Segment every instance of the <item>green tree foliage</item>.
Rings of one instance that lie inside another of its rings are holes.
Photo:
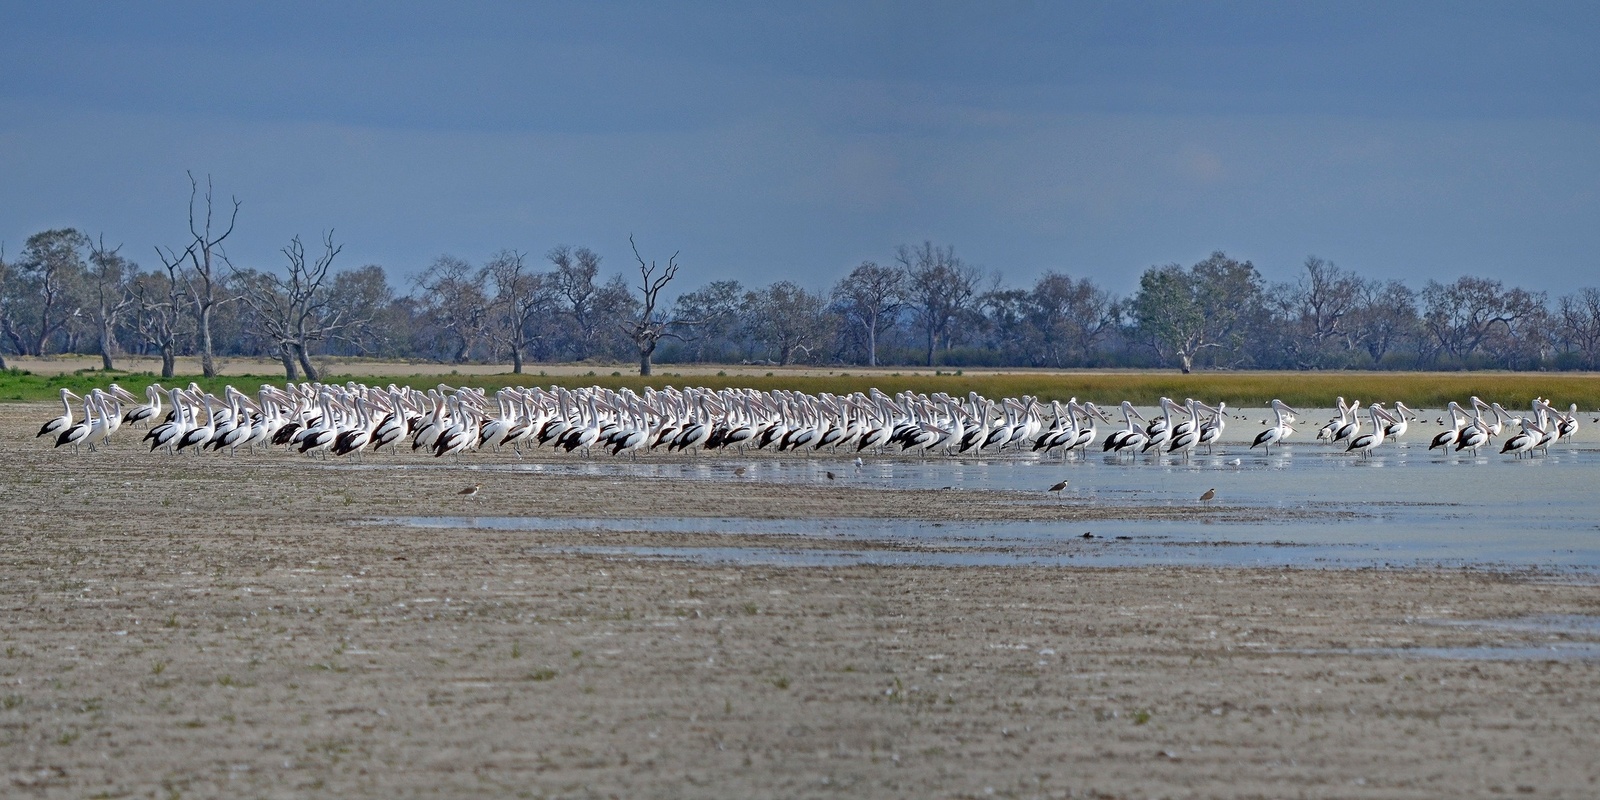
[[[1265,320],[1262,279],[1252,263],[1235,261],[1219,251],[1188,269],[1175,264],[1150,268],[1141,276],[1140,289],[1130,303],[1137,339],[1154,350],[1164,363],[1176,362],[1184,374],[1191,372],[1197,355],[1209,349],[1236,354],[1244,344],[1247,331]]]

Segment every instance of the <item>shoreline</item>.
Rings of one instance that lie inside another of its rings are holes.
[[[908,797],[1388,797],[1593,794],[1600,770],[1590,757],[1600,737],[1600,594],[1548,571],[1212,567],[856,566],[784,568],[561,553],[562,545],[628,543],[650,546],[771,542],[772,535],[410,528],[373,518],[453,515],[641,518],[685,500],[747,520],[901,515],[912,501],[934,521],[994,513],[1060,520],[1085,509],[1027,493],[866,489],[816,483],[642,480],[453,467],[419,470],[308,469],[303,459],[139,458],[127,445],[91,460],[37,446],[28,426],[47,405],[0,407],[0,600],[8,623],[0,632],[0,780],[20,797],[172,794],[211,796]],[[1224,517],[1240,509],[1181,506],[1159,514]],[[820,535],[793,537],[795,548],[837,545]]]

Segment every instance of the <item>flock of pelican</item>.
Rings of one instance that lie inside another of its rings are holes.
[[[1093,402],[1043,402],[1031,397],[992,400],[971,392],[964,400],[943,393],[886,395],[876,389],[845,395],[739,389],[626,389],[506,388],[489,395],[482,389],[441,385],[424,391],[406,387],[351,384],[292,383],[283,388],[264,384],[252,397],[228,385],[220,398],[192,383],[187,388],[148,386],[144,402],[115,384],[80,395],[61,389],[62,414],[41,426],[36,438],[50,436],[58,447],[95,450],[107,444],[123,425],[147,427],[141,441],[153,452],[290,448],[307,455],[340,456],[404,449],[438,458],[471,451],[530,448],[637,455],[649,451],[743,450],[881,452],[894,449],[951,454],[1029,452],[1045,456],[1089,450],[1098,438],[1097,423],[1113,419]],[[1579,429],[1576,404],[1563,413],[1541,398],[1533,401],[1530,413],[1518,415],[1473,396],[1470,411],[1452,400],[1446,408],[1453,422],[1430,441],[1429,450],[1477,452],[1512,427],[1518,429],[1504,440],[1500,452],[1523,458],[1571,436]],[[1229,420],[1225,404],[1189,399],[1181,403],[1162,397],[1157,412],[1147,419],[1128,400],[1119,404],[1124,426],[1111,431],[1097,446],[1110,455],[1188,458],[1197,448],[1217,445]],[[1320,428],[1316,439],[1364,456],[1405,435],[1418,413],[1397,401],[1392,411],[1375,402],[1366,407],[1338,398],[1338,415]],[[1255,437],[1249,448],[1269,451],[1292,436],[1298,411],[1274,398],[1270,407],[1277,422]],[[74,400],[82,403],[82,419],[73,418]]]

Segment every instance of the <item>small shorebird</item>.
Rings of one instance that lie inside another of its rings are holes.
[[[826,478],[829,480],[836,480],[836,475],[831,471],[825,471]]]
[[[1199,499],[1202,502],[1208,502],[1212,500],[1216,497],[1216,492],[1215,488],[1211,488],[1202,494]]]
[[[1068,480],[1062,480],[1049,488],[1048,491],[1053,492],[1058,492],[1066,488],[1069,482]]]
[[[475,484],[459,491],[458,494],[462,496],[474,496],[481,490],[481,484]]]
[[[734,476],[743,476],[746,472],[746,468],[741,466],[742,467],[736,467],[733,471]]]

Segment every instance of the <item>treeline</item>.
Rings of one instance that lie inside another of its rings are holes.
[[[1595,369],[1600,358],[1600,289],[1585,288],[1555,298],[1476,276],[1414,288],[1396,280],[1366,278],[1312,256],[1287,283],[1267,283],[1252,264],[1217,253],[1196,264],[1151,267],[1131,297],[1117,297],[1086,276],[1050,271],[1027,286],[1014,286],[933,243],[899,247],[884,263],[864,262],[824,292],[787,280],[759,286],[719,280],[677,294],[675,257],[663,269],[635,253],[628,275],[605,273],[602,257],[590,248],[557,246],[539,258],[506,249],[479,263],[444,255],[400,288],[381,265],[339,269],[340,247],[329,234],[309,250],[297,237],[289,241],[276,268],[234,267],[220,247],[233,225],[213,225],[209,193],[202,214],[191,208],[191,237],[186,247],[154,250],[160,265],[147,270],[120,250],[69,228],[33,234],[13,257],[0,255],[0,354],[98,353],[109,370],[121,353],[162,358],[168,375],[179,355],[199,354],[209,375],[213,356],[265,356],[280,359],[288,377],[317,377],[316,355],[507,363],[520,372],[526,362],[666,362],[986,367],[1175,367],[1181,369]]]

